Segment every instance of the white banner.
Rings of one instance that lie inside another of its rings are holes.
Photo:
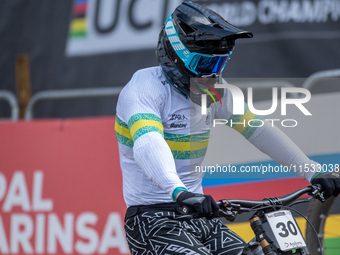
[[[74,0],[73,7],[73,16],[70,22],[70,30],[66,50],[66,56],[87,55],[129,50],[156,49],[158,35],[166,19],[170,14],[182,1],[177,0],[80,0]],[[271,40],[305,38],[340,38],[340,32],[336,27],[334,31],[334,25],[340,21],[340,0],[290,0],[228,1],[209,1],[195,1],[215,11],[232,24],[257,33],[258,39],[252,40],[252,43]],[[272,24],[280,24],[280,34],[274,36],[273,31],[268,34],[268,29],[260,28]],[[333,25],[327,29],[318,27],[311,29],[310,24],[322,24],[328,22]],[[305,27],[294,27],[290,23],[307,25]],[[249,26],[257,25],[255,29]]]

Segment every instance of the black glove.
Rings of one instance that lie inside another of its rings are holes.
[[[193,209],[195,209],[196,213],[194,214],[194,218],[206,217],[207,219],[211,219],[219,216],[219,207],[210,195],[206,195],[194,193],[186,191],[184,191],[178,196],[177,201],[180,206],[187,206]]]
[[[335,196],[335,197],[339,195],[340,191],[340,176],[338,171],[336,170],[338,172],[328,173],[321,173],[316,176],[312,181],[311,183],[312,185],[319,184],[321,185],[324,192],[324,196],[326,200],[328,198],[332,195]]]

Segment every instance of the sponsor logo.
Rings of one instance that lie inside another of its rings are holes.
[[[187,125],[187,123],[183,124],[183,123],[178,124],[174,123],[171,123],[170,126],[170,128],[185,128]]]
[[[284,216],[285,214],[285,212],[277,212],[279,213],[274,213],[274,217]]]
[[[199,255],[199,254],[192,250],[188,248],[183,247],[176,245],[172,244],[168,246],[166,250],[172,251],[178,253],[185,253],[187,255]]]
[[[285,242],[284,245],[286,248],[292,247],[291,248],[305,247],[305,245],[300,241],[296,242],[296,241],[292,242]]]
[[[188,118],[183,114],[172,114],[171,118],[168,120],[188,120]]]

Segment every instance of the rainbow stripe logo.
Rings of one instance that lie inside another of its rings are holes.
[[[87,24],[86,15],[88,7],[88,0],[74,0],[73,3],[72,16],[72,20],[71,20],[69,37],[74,38],[82,38],[86,37],[87,33]]]

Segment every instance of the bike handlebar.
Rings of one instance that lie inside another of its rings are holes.
[[[314,198],[318,199],[322,202],[324,202],[324,199],[321,185],[317,184],[318,185],[313,185],[305,187],[283,196],[282,197],[266,198],[262,200],[253,200],[231,199],[232,200],[223,199],[216,202],[220,208],[220,216],[225,218],[230,221],[233,221],[238,213],[249,211],[252,209],[260,209],[267,206],[276,206],[274,205],[282,206],[286,206],[290,204],[296,200],[301,196],[307,193]],[[182,206],[182,214],[191,214],[192,210],[186,206]]]
[[[285,206],[290,204],[304,194],[314,192],[316,195],[316,193],[320,193],[321,189],[321,185],[315,185],[311,186],[308,186],[281,197],[270,198],[266,198],[262,200],[245,200],[239,199],[221,200],[217,201],[218,206],[229,207],[227,206],[234,207],[240,207],[247,208],[249,209],[257,206],[276,205],[281,205]]]

